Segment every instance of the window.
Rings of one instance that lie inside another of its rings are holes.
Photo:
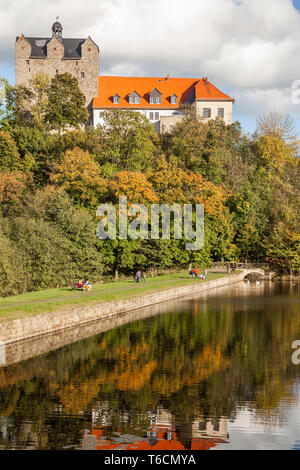
[[[210,118],[211,116],[211,108],[203,108],[203,117],[206,118]]]
[[[207,426],[205,421],[203,421],[199,423],[199,430],[202,431],[206,431]]]
[[[160,92],[155,88],[154,89],[151,93],[149,93],[150,100],[150,104],[161,104],[161,96],[162,96]]]
[[[161,104],[161,97],[150,96],[150,104]]]
[[[224,108],[218,108],[218,117],[223,118],[224,118]]]
[[[159,116],[159,112],[151,112],[150,111],[149,116],[150,121],[159,121],[160,117]]]
[[[217,424],[214,424],[213,429],[215,432],[219,432],[219,423],[215,423]]]
[[[60,73],[59,72],[58,68],[57,70],[56,68],[56,74]]]
[[[140,95],[137,94],[139,93],[134,92],[129,95],[129,103],[132,104],[140,104]]]
[[[171,97],[171,104],[177,104],[177,97],[174,93]]]
[[[85,78],[85,72],[81,72],[81,78]]]
[[[26,60],[26,64],[29,65],[30,65],[30,61],[28,60]]]
[[[118,96],[120,95],[115,94],[113,97],[113,103],[115,104],[119,104],[120,97]]]

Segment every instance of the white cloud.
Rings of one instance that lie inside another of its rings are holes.
[[[5,0],[0,0],[0,66],[9,61],[13,64],[13,48],[16,35],[48,36],[55,17],[59,15],[64,28],[64,35],[71,37],[90,35],[99,45],[101,53],[101,73],[117,75],[165,75],[199,77],[205,75],[216,85],[236,98],[236,112],[255,114],[276,108],[285,111],[295,112],[295,106],[291,103],[289,90],[293,80],[300,79],[300,63],[297,59],[300,45],[300,14],[294,7],[291,0],[151,0],[76,0],[53,0],[47,4],[36,0],[15,0],[9,3]]]

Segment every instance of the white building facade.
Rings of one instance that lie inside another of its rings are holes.
[[[168,76],[164,78],[152,77],[109,77],[99,77],[98,86],[98,96],[93,99],[93,122],[95,127],[104,123],[103,116],[105,111],[115,109],[128,109],[141,113],[152,123],[157,132],[170,132],[173,128],[184,116],[181,106],[191,105],[195,107],[197,119],[206,122],[211,119],[223,119],[226,124],[232,124],[232,111],[234,99],[220,91],[205,78],[200,79],[172,78]]]

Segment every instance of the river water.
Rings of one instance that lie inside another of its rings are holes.
[[[147,450],[254,449],[300,449],[300,367],[292,357],[292,343],[300,338],[300,285],[270,283],[250,284],[242,282],[230,287],[209,291],[196,298],[186,298],[162,306],[160,310],[156,307],[144,318],[127,323],[48,353],[5,367],[0,367],[0,449],[143,449]]]

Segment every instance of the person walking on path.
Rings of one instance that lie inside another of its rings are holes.
[[[204,273],[204,280],[208,279],[207,278],[207,271],[205,268]]]
[[[140,270],[138,270],[136,274],[136,282],[139,283],[141,282],[141,276],[142,274]]]
[[[146,281],[146,277],[145,272],[142,272],[141,274],[141,278],[145,284]]]

